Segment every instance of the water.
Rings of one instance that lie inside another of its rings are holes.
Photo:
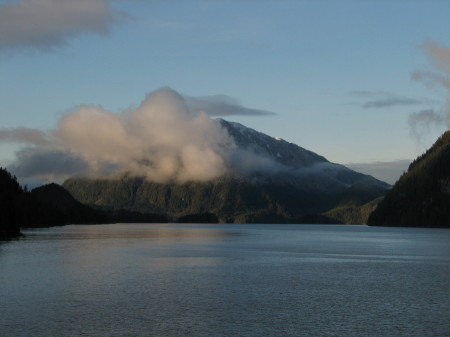
[[[360,226],[245,225],[117,224],[113,225],[69,226],[25,231],[26,237],[17,241],[0,242],[0,336],[87,336],[91,337],[116,336],[346,336],[450,336],[450,229],[378,228]]]

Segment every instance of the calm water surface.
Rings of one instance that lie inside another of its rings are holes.
[[[360,226],[246,225],[119,224],[115,225],[69,226],[25,231],[26,238],[0,243],[0,336],[90,336],[374,336],[450,336],[450,230],[438,229],[376,228]]]

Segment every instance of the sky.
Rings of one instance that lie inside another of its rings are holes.
[[[210,128],[210,119],[218,117],[240,123],[274,137],[280,137],[336,162],[393,183],[413,159],[424,152],[450,125],[450,2],[445,0],[290,0],[77,0],[0,0],[0,166],[14,168],[18,176],[31,178],[34,173],[21,169],[19,164],[39,157],[48,167],[53,161],[76,171],[88,162],[97,169],[105,163],[93,163],[93,158],[110,150],[90,148],[100,142],[94,123],[105,123],[104,134],[114,133],[111,143],[125,153],[131,153],[118,139],[141,149],[146,132],[131,128],[139,111],[145,114],[159,101],[170,116],[203,111],[201,115],[191,116],[186,129],[173,119],[154,131],[161,139],[168,133],[195,132],[200,125]],[[229,143],[224,135],[194,139],[195,148],[177,150],[172,140],[163,144],[189,168],[185,177],[201,168],[188,165],[197,157],[208,158],[212,168],[217,171],[221,165],[218,147]],[[105,160],[117,166],[128,157],[117,158],[111,152]],[[159,163],[172,167],[171,159],[161,155]],[[93,137],[83,145],[80,140],[87,132]],[[51,155],[36,156],[51,145]],[[149,119],[141,125],[153,126]],[[78,161],[81,152],[85,162]],[[178,136],[177,141],[187,141]]]

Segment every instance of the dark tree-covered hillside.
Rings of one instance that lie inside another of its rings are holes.
[[[12,175],[4,169],[0,167],[0,237],[6,237],[15,236],[20,234],[20,226],[25,220],[25,216],[21,209],[20,205],[27,199],[24,191],[18,183],[16,177]]]
[[[111,219],[104,213],[90,208],[80,203],[73,198],[72,195],[61,186],[53,183],[38,187],[32,190],[31,193],[35,200],[40,204],[40,208],[46,210],[45,214],[41,214],[46,219],[40,223],[52,223],[52,217],[58,216],[57,223],[64,224],[81,224],[106,223]]]
[[[450,131],[446,131],[436,142],[430,149],[411,163],[407,172],[403,174],[375,210],[370,216],[368,221],[368,225],[389,226],[435,227],[450,227]]]
[[[15,176],[4,169],[0,167],[0,237],[10,237],[20,235],[20,228],[29,227],[41,227],[56,226],[71,223],[98,223],[106,221],[108,218],[99,212],[83,205],[73,199],[71,195],[60,186],[55,184],[51,184],[39,187],[30,192],[20,186]]]
[[[0,238],[4,238],[16,236],[20,234],[20,228],[57,226],[68,224],[88,224],[103,223],[126,222],[143,222],[147,223],[156,222],[167,222],[168,220],[165,215],[156,214],[148,212],[144,213],[127,211],[128,210],[119,209],[112,211],[106,211],[96,210],[82,204],[73,198],[71,194],[61,186],[53,183],[41,186],[34,189],[30,192],[20,186],[16,178],[5,169],[0,168]]]
[[[96,211],[82,205],[73,199],[68,192],[58,185],[52,184],[40,187],[30,192],[20,186],[15,176],[4,169],[0,167],[0,237],[10,237],[20,234],[20,228],[29,227],[44,227],[60,225],[77,222],[83,223],[98,222],[105,221],[106,217],[101,215]]]

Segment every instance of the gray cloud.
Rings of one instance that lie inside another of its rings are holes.
[[[21,128],[7,129],[0,129],[0,141],[14,142],[21,143],[28,143],[41,146],[45,146],[50,142],[47,136],[44,132],[37,130],[28,128],[20,127]]]
[[[418,99],[405,97],[386,92],[380,91],[354,91],[350,93],[355,96],[359,97],[365,100],[363,103],[360,103],[362,107],[367,108],[388,108],[396,106],[401,106],[420,105],[426,103],[427,101],[422,99]]]
[[[84,172],[88,172],[89,166],[79,157],[67,151],[53,149],[37,148],[25,148],[17,153],[17,158],[14,164],[11,165],[7,168],[24,181],[61,182],[67,178],[75,174],[80,174]]]
[[[362,173],[371,175],[376,178],[386,182],[390,184],[394,184],[399,178],[403,172],[407,171],[411,160],[407,159],[401,159],[403,160],[368,162],[370,163],[353,163],[345,164],[345,166],[349,168]]]
[[[365,102],[362,107],[369,108],[386,108],[401,105],[415,105],[422,104],[422,102],[418,100],[409,98],[395,97],[390,97],[388,98]]]
[[[239,101],[231,97],[224,95],[212,95],[214,96],[193,97],[189,96],[185,96],[185,101],[189,109],[194,112],[203,112],[211,116],[221,117],[226,116],[234,115],[255,116],[262,116],[275,115],[275,113],[263,110],[255,109],[248,108],[243,106]]]
[[[124,14],[113,9],[106,0],[22,0],[0,5],[0,49],[9,48],[33,48],[43,50],[50,50],[56,47],[66,44],[68,39],[74,36],[87,33],[102,34],[108,34],[112,27],[120,21]]]

